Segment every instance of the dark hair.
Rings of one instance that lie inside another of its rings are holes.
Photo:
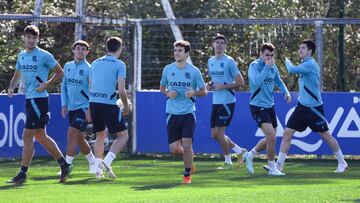
[[[316,45],[315,42],[309,39],[306,39],[302,41],[301,44],[306,44],[307,48],[311,50],[312,50],[311,56],[312,55],[314,54],[316,49]]]
[[[118,37],[111,37],[107,39],[106,43],[106,47],[108,52],[115,52],[122,47],[122,40]]]
[[[213,37],[213,41],[215,41],[219,39],[221,40],[225,40],[224,41],[227,45],[227,40],[225,36],[221,34],[217,33],[215,37]]]
[[[174,44],[174,48],[175,47],[179,46],[184,48],[185,49],[185,53],[190,52],[191,48],[190,43],[188,41],[182,40],[178,40],[180,41],[176,41]]]
[[[25,27],[24,31],[24,35],[29,34],[30,34],[34,36],[39,36],[39,32],[40,34],[38,27],[37,27],[33,25],[29,25]]]
[[[89,45],[86,41],[82,40],[80,40],[76,41],[73,45],[73,49],[75,49],[75,47],[79,45],[79,46],[83,46],[86,47],[87,50],[89,50]]]
[[[265,50],[269,50],[271,52],[275,50],[275,46],[271,43],[263,43],[261,47],[261,50],[262,54]]]

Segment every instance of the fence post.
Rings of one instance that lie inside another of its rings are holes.
[[[141,84],[142,72],[142,29],[141,20],[135,20],[135,25],[134,46],[134,65],[133,76],[134,88],[132,88],[133,101],[132,124],[132,153],[136,152],[137,147],[136,142],[137,144],[137,138],[136,134],[137,130],[137,121],[136,96],[136,92],[141,90],[142,88]]]
[[[320,70],[320,78],[319,87],[321,91],[323,88],[323,21],[315,21],[316,42],[316,48],[317,60]]]
[[[84,1],[82,0],[76,0],[76,15],[79,19],[80,21],[79,23],[75,23],[75,41],[83,39],[84,34],[83,23],[83,16],[84,18],[83,9]]]

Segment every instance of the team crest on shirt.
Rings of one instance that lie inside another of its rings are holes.
[[[82,76],[84,75],[84,70],[79,70],[79,75]]]
[[[221,63],[220,66],[222,68],[224,68],[224,63]]]
[[[32,57],[32,61],[35,62],[37,62],[37,58],[36,55]]]
[[[173,71],[172,76],[175,76],[175,73]]]
[[[190,73],[188,72],[185,73],[185,78],[190,79],[191,79]]]

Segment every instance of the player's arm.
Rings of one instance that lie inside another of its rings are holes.
[[[68,112],[67,106],[68,96],[67,87],[66,89],[67,85],[67,81],[65,73],[64,76],[62,80],[61,87],[61,107],[62,105],[61,113],[63,118],[65,118],[65,117]]]
[[[11,97],[13,96],[15,87],[16,87],[21,77],[21,72],[19,70],[15,70],[15,72],[10,82],[10,84],[8,90],[8,96]]]
[[[196,87],[199,89],[195,90],[189,89],[189,90],[185,92],[185,96],[188,98],[201,96],[205,96],[207,95],[207,91],[205,86],[206,86],[200,71],[198,69],[198,71],[195,75],[195,81]]]
[[[125,87],[125,79],[119,76],[118,79],[118,92],[121,100],[124,106],[123,113],[124,115],[128,115],[130,112],[130,106],[129,108],[127,93]]]
[[[285,94],[284,100],[285,99],[290,104],[292,99],[290,94],[287,88],[283,82],[278,71],[277,72],[275,75],[275,82],[276,86],[280,89],[281,92]]]
[[[265,79],[268,72],[270,68],[268,65],[265,65],[264,69],[260,72],[259,70],[258,72],[258,64],[251,64],[249,68],[248,75],[249,73],[249,80],[257,87],[261,85]]]
[[[54,74],[48,81],[43,83],[39,83],[39,87],[36,90],[39,92],[45,91],[49,85],[52,85],[60,81],[64,74],[63,70],[58,62],[56,62],[56,64],[52,69],[52,70],[54,73]]]
[[[167,87],[168,82],[167,77],[167,70],[166,66],[163,70],[162,75],[160,82],[160,92],[161,92],[167,97],[171,99],[172,99],[176,98],[177,94],[177,91],[173,90],[168,90]]]
[[[302,74],[310,72],[310,70],[306,65],[305,63],[301,63],[301,64],[297,66],[293,65],[293,64],[290,60],[286,58],[285,63],[285,65],[289,74]]]

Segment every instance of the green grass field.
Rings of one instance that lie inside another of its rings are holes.
[[[0,202],[128,202],[230,202],[360,202],[360,160],[349,161],[350,170],[344,174],[335,174],[336,160],[288,160],[284,171],[288,174],[284,177],[269,177],[262,167],[266,160],[255,159],[255,175],[247,174],[245,167],[225,171],[215,170],[221,163],[221,159],[214,159],[196,158],[197,173],[193,175],[193,183],[189,185],[180,185],[183,168],[182,161],[170,158],[146,157],[124,158],[113,163],[113,168],[118,177],[116,180],[105,179],[101,180],[96,180],[93,175],[87,173],[88,167],[87,163],[81,155],[75,158],[73,173],[65,184],[59,184],[56,175],[59,169],[57,162],[49,159],[37,159],[33,161],[28,173],[28,181],[24,185],[18,186],[9,185],[4,182],[16,174],[20,165],[18,161],[0,161]]]

